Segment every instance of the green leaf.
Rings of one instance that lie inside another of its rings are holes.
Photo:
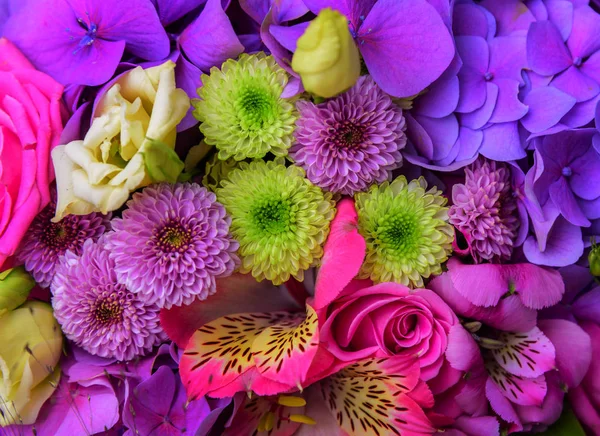
[[[184,168],[184,164],[178,156],[175,151],[165,144],[159,141],[148,138],[149,142],[145,148],[143,154],[146,170],[151,180],[156,183],[163,182],[175,183]]]
[[[541,435],[548,436],[586,436],[585,432],[572,410],[566,403],[565,408],[559,420],[554,424],[545,432]]]

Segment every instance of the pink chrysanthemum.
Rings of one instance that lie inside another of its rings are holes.
[[[515,199],[511,194],[510,171],[508,167],[501,163],[480,159],[465,170],[466,176],[465,184],[455,184],[452,192],[453,204],[449,212],[449,220],[465,237],[469,243],[470,251],[476,263],[484,261],[506,260],[511,257],[519,225],[519,221],[515,213],[517,206]]]
[[[79,256],[69,250],[65,253],[56,271],[52,286],[54,314],[66,336],[89,353],[103,357],[121,360],[130,360],[137,356],[144,355],[166,338],[159,321],[159,308],[155,305],[146,303],[137,295],[129,291],[125,285],[118,283],[114,264],[101,238],[97,243],[90,239],[86,240]]]
[[[402,112],[369,76],[362,76],[352,88],[340,96],[318,105],[305,101],[297,102],[297,108],[300,114],[295,132],[296,142],[290,149],[290,155],[297,165],[305,169],[308,179],[314,184],[332,192],[350,195],[366,189],[373,183],[380,183],[388,179],[391,171],[401,166],[402,158],[400,151],[406,146],[405,121]]]
[[[115,270],[120,282],[133,292],[138,293],[147,303],[155,303],[162,308],[169,308],[174,305],[191,304],[196,298],[204,299],[215,292],[215,278],[230,275],[240,262],[235,252],[239,246],[229,232],[231,220],[222,205],[216,201],[215,194],[195,183],[174,184],[163,184],[147,187],[140,193],[136,193],[128,204],[128,209],[123,212],[122,219],[114,219],[112,223],[114,231],[107,235],[107,246],[116,265]]]
[[[24,239],[18,256],[19,260],[24,263],[26,269],[41,287],[49,287],[61,257],[68,249],[79,255],[84,242],[88,239],[96,240],[106,231],[110,229],[110,217],[96,212],[85,216],[71,215],[66,216],[59,222],[55,223],[51,221],[55,213],[56,204],[52,202],[35,218]]]

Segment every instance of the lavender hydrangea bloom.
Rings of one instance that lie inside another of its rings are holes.
[[[52,286],[54,314],[66,336],[85,350],[94,355],[122,360],[130,360],[136,356],[144,355],[166,338],[159,323],[159,308],[155,305],[145,303],[135,294],[129,291],[125,285],[118,283],[114,263],[110,258],[101,238],[97,243],[89,239],[84,244],[80,256],[67,250],[55,275]]]
[[[516,213],[517,207],[516,199],[512,196],[511,175],[509,167],[499,163],[481,159],[465,170],[466,179],[464,184],[457,184],[453,186],[452,194],[453,204],[449,212],[449,220],[465,237],[468,241],[471,253],[477,264],[483,261],[501,261],[510,259],[517,236],[519,221]]]
[[[519,90],[522,81],[521,71],[525,66],[525,38],[521,36],[495,36],[496,28],[493,16],[484,8],[472,2],[463,2],[455,6],[453,17],[453,26],[457,48],[457,56],[441,77],[429,87],[427,92],[415,99],[413,109],[406,115],[407,119],[409,143],[405,157],[414,164],[441,171],[451,171],[472,163],[479,154],[494,160],[507,161],[523,158],[525,153],[518,129],[518,122],[527,112],[527,107],[519,101]]]
[[[190,304],[197,298],[204,299],[215,292],[215,278],[230,275],[240,261],[235,253],[239,245],[229,233],[230,219],[214,194],[197,184],[184,183],[175,185],[163,184],[147,187],[140,193],[136,193],[128,203],[121,219],[114,219],[112,223],[114,232],[107,234],[107,244],[119,281],[149,304],[157,303],[161,308],[169,308],[174,305]]]
[[[406,137],[404,133],[405,123],[401,110],[392,102],[391,98],[381,91],[370,76],[362,76],[352,88],[340,96],[318,105],[303,100],[297,104],[300,115],[295,133],[296,143],[290,148],[290,156],[297,164],[305,169],[309,180],[314,184],[330,191],[352,196],[355,192],[366,190],[372,183],[380,183],[388,179],[392,170],[400,166],[402,162],[400,151],[406,145]]]
[[[40,0],[11,16],[5,27],[5,36],[13,42],[38,69],[50,75],[63,84],[99,85],[108,81],[115,71],[125,51],[146,60],[160,60],[168,56],[170,50],[168,37],[160,22],[152,3],[148,0],[112,1],[62,0]]]
[[[78,255],[81,253],[82,246],[87,239],[91,239],[95,241],[110,228],[110,217],[96,213],[85,215],[69,215],[57,223],[51,221],[55,214],[56,203],[52,202],[35,219],[29,229],[22,243],[18,256],[19,260],[23,262],[27,271],[31,273],[38,284],[43,287],[49,287],[62,255],[68,250]]]

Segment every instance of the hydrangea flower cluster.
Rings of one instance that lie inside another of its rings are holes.
[[[54,435],[72,434],[284,436],[323,435],[416,435],[600,434],[600,195],[600,2],[584,0],[177,0],[86,1],[42,0],[0,3],[0,433]]]

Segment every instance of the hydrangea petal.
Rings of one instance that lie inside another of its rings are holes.
[[[483,138],[479,152],[489,159],[501,161],[509,161],[522,159],[526,156],[526,152],[523,148],[518,129],[518,124],[515,122],[502,123],[494,124],[483,130]]]
[[[539,237],[537,241],[533,236],[529,236],[524,243],[523,248],[524,253],[528,261],[536,264],[557,267],[564,266],[575,263],[580,258],[584,251],[584,247],[581,228],[570,223],[562,217],[558,217],[547,233],[547,241],[543,250],[540,248]]]
[[[590,7],[586,5],[574,9],[573,14],[573,27],[567,43],[569,49],[574,58],[587,58],[600,49],[600,15]]]
[[[586,227],[590,225],[590,221],[586,218],[578,204],[576,199],[568,184],[567,180],[563,177],[561,177],[549,186],[549,194],[551,199],[564,217],[573,225]]]
[[[553,23],[549,21],[539,21],[531,24],[527,36],[527,56],[530,68],[540,75],[554,75],[568,68],[571,64],[571,56],[566,48],[559,31]]]
[[[435,9],[424,0],[378,0],[365,19],[359,31],[360,50],[371,75],[382,89],[392,95],[399,97],[405,97],[417,94],[439,77],[454,58],[454,51],[451,37],[441,18]]]
[[[575,66],[571,66],[565,71],[556,77],[551,83],[552,86],[574,97],[579,103],[590,99],[597,95],[600,91],[600,85],[595,80],[584,74]]]
[[[551,86],[535,88],[524,97],[523,103],[529,107],[528,113],[522,118],[521,122],[526,129],[533,133],[538,133],[550,128],[560,121],[577,102],[575,98]]]
[[[528,112],[528,107],[519,101],[518,97],[519,89],[519,82],[509,79],[500,78],[495,80],[495,83],[498,87],[498,99],[490,120],[493,123],[502,123],[516,121],[522,118]]]
[[[204,8],[198,18],[184,30],[178,39],[181,49],[190,61],[203,71],[207,71],[214,66],[219,66],[228,59],[235,58],[245,49],[238,39],[229,19],[223,10],[220,0],[208,0]]]

